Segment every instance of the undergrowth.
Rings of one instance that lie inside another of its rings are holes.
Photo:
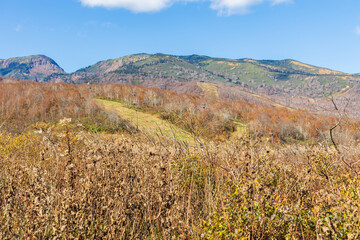
[[[18,134],[0,133],[0,239],[24,238],[135,239],[359,239],[359,192],[358,165],[359,153],[355,148],[342,157],[333,148],[317,145],[281,145],[245,136],[232,143],[220,144],[205,143],[195,148],[180,143],[146,138],[142,134],[110,135],[91,134],[80,125],[69,119],[64,119],[56,125],[40,123],[43,132]]]
[[[307,112],[253,105],[242,102],[224,102],[206,99],[193,95],[182,95],[163,90],[110,84],[98,85],[81,85],[25,83],[0,84],[0,239],[224,239],[360,239],[359,198],[359,122],[346,119],[335,136],[341,152],[330,146],[327,135],[330,128],[337,118],[312,115]],[[159,135],[155,136],[138,131],[131,124],[115,114],[102,109],[93,99],[101,95],[147,112],[156,112],[164,118],[189,131],[197,142],[189,146],[186,142]],[[235,127],[234,120],[243,131],[229,139]]]

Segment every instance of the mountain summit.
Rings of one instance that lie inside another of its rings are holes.
[[[80,69],[64,80],[64,76],[53,80],[59,81],[63,80],[74,83],[103,83],[108,82],[126,84],[140,84],[148,86],[154,86],[162,88],[172,89],[172,86],[180,85],[194,81],[200,81],[218,83],[222,83],[234,86],[240,86],[248,89],[257,90],[270,95],[284,93],[294,95],[304,95],[308,97],[317,97],[338,92],[347,86],[351,86],[360,81],[360,76],[348,74],[324,68],[314,66],[290,59],[284,60],[256,60],[247,58],[241,59],[212,58],[207,56],[192,55],[188,56],[177,56],[162,54],[136,54],[114,59],[102,61],[86,68]]]
[[[247,58],[239,59],[214,58],[206,56],[193,55],[185,56],[178,56],[162,54],[136,54],[128,56],[102,61],[70,74],[65,73],[53,60],[45,56],[39,55],[4,60],[0,60],[0,76],[41,81],[49,81],[75,83],[105,83],[138,84],[172,90],[190,82],[204,82],[221,83],[230,86],[236,86],[267,95],[276,95],[283,94],[295,96],[304,96],[313,98],[336,93],[360,83],[360,76],[340,72],[329,69],[314,66],[290,59],[282,60],[256,60]]]
[[[54,60],[46,56],[42,55],[33,55],[31,56],[12,58],[4,60],[0,60],[0,76],[29,80],[40,81],[45,81],[43,80],[53,74],[64,74],[65,72]]]

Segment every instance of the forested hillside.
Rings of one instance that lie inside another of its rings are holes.
[[[136,86],[113,84],[74,85],[62,83],[48,83],[44,84],[24,81],[1,83],[0,94],[1,118],[9,128],[13,128],[15,132],[21,132],[33,124],[40,121],[54,123],[65,117],[76,119],[80,121],[89,121],[100,126],[106,125],[103,121],[110,123],[108,115],[95,100],[99,98],[123,103],[128,107],[158,114],[162,118],[167,120],[197,135],[202,135],[211,139],[219,138],[225,140],[235,131],[236,123],[241,123],[246,126],[246,131],[260,137],[274,137],[283,141],[287,139],[310,140],[318,141],[326,140],[329,127],[336,122],[336,117],[328,117],[309,113],[303,110],[297,110],[284,107],[280,105],[262,104],[253,104],[241,101],[222,101],[218,99],[189,94],[180,94],[170,91]],[[351,122],[357,122],[349,118],[347,126],[352,126]]]
[[[39,82],[45,81],[45,79],[53,74],[65,74],[64,70],[58,65],[55,61],[48,57],[43,55],[32,55],[34,56],[21,57],[6,59],[4,60],[0,59],[0,77],[5,77],[21,79],[28,80],[41,81]]]
[[[138,85],[138,84],[172,90],[179,86],[195,81],[200,81],[226,84],[234,87],[239,86],[245,89],[268,95],[284,95],[303,96],[313,98],[317,98],[340,92],[346,88],[350,88],[359,83],[360,79],[358,75],[352,75],[324,68],[317,67],[293,60],[280,60],[228,59],[194,55],[186,56],[177,56],[162,54],[135,54],[119,58],[102,61],[72,73],[66,73],[51,59],[45,56],[39,55],[4,60],[0,60],[0,76],[34,80],[44,82],[49,81],[75,83],[116,83]]]

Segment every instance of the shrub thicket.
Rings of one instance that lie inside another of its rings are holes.
[[[0,239],[24,238],[135,239],[360,239],[359,209],[360,205],[359,178],[358,123],[346,121],[341,130],[336,136],[342,155],[325,141],[329,127],[335,122],[335,118],[315,116],[303,111],[253,105],[242,102],[221,102],[190,95],[182,95],[162,90],[109,84],[101,85],[82,85],[23,83],[0,83]],[[93,98],[100,96],[123,102],[127,106],[155,112],[204,139],[228,138],[235,129],[236,124],[242,123],[241,134],[229,141],[206,141],[193,146],[165,138],[155,138],[132,130],[131,124],[101,109]],[[119,131],[123,128],[130,131]]]
[[[357,176],[359,153],[355,149],[342,157],[332,148],[294,144],[283,146],[244,137],[233,143],[204,144],[200,147],[191,148],[167,141],[161,142],[145,140],[141,134],[119,136],[113,135],[103,136],[88,134],[82,128],[65,119],[61,124],[42,126],[46,131],[38,134],[26,133],[15,135],[1,133],[0,138],[0,238],[55,238],[160,239],[359,239],[359,181]]]

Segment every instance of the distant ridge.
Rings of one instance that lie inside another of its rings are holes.
[[[0,76],[27,80],[42,81],[49,76],[53,74],[62,74],[66,72],[52,59],[46,56],[42,55],[33,55],[31,56],[21,57],[5,59],[6,60],[0,60]]]
[[[104,61],[100,61],[93,65],[80,69],[73,73],[68,74],[51,58],[41,55],[0,60],[0,76],[39,81],[43,82],[50,81],[74,83],[107,83],[136,84],[167,89],[174,89],[189,82],[197,81],[228,84],[230,86],[236,86],[270,95],[284,94],[299,95],[310,97],[318,97],[339,92],[347,86],[351,87],[360,82],[360,75],[353,75],[325,68],[318,67],[291,59],[279,60],[256,60],[249,58],[237,59],[215,58],[199,55],[177,56],[159,53],[155,54],[141,53]]]

